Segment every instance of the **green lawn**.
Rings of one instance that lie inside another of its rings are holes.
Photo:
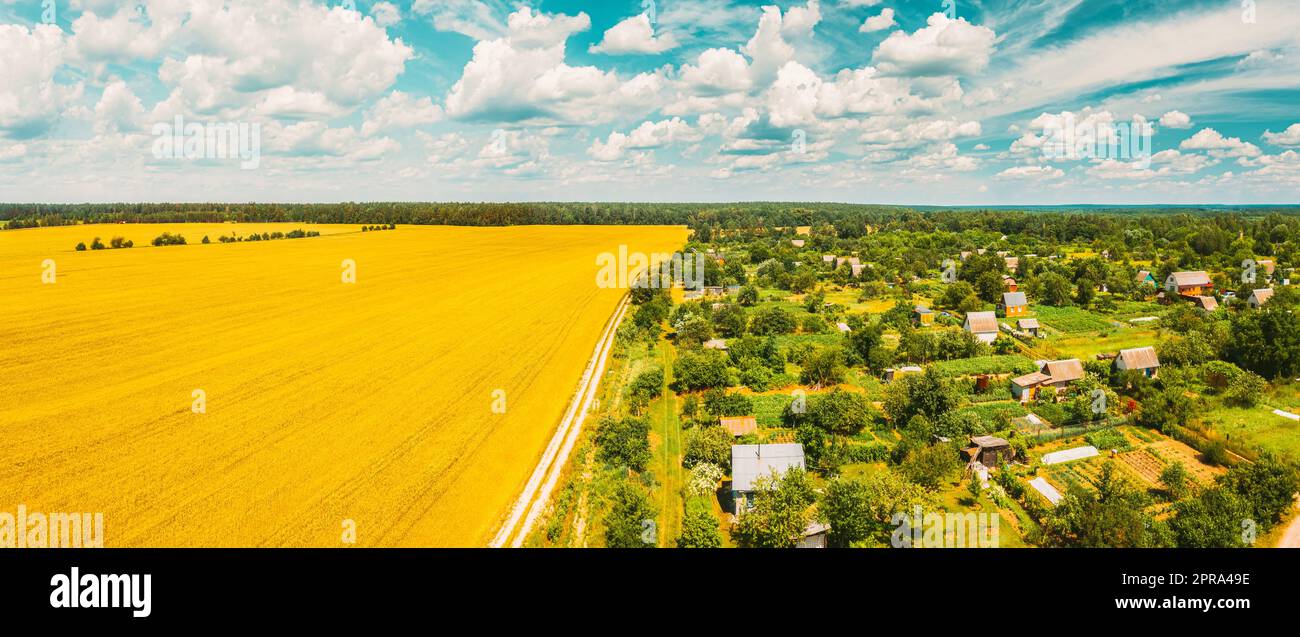
[[[667,342],[661,342],[658,349],[658,361],[665,371],[663,395],[651,403],[646,412],[651,422],[652,459],[650,467],[658,482],[654,495],[658,509],[659,524],[658,529],[659,546],[672,546],[681,531],[684,506],[682,496],[686,473],[681,464],[683,453],[683,436],[679,419],[679,405],[676,396],[668,387],[672,380],[671,374],[672,362],[675,357],[675,348]]]

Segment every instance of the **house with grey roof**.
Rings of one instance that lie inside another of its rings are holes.
[[[761,478],[774,475],[782,476],[792,467],[805,468],[805,457],[802,445],[797,443],[783,443],[779,444],[748,444],[732,446],[732,480],[731,489],[735,507],[735,512],[738,516],[750,506],[750,500],[756,489],[756,482]]]

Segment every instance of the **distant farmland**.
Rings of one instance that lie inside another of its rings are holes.
[[[0,507],[33,511],[104,513],[104,546],[341,546],[343,520],[354,520],[357,546],[483,546],[532,470],[579,380],[593,346],[625,290],[596,288],[596,255],[627,244],[632,251],[667,252],[682,247],[685,228],[620,226],[469,228],[426,226],[362,233],[359,226],[291,224],[72,225],[0,232],[0,375]],[[218,243],[219,235],[285,232],[302,228],[323,236],[262,242]],[[119,236],[134,241],[133,249],[74,251],[74,245]],[[182,233],[189,245],[151,247],[150,242],[163,232]],[[344,259],[356,261],[356,284],[341,282]],[[55,284],[41,283],[44,260],[55,262]],[[206,393],[206,413],[193,413],[195,389]],[[495,390],[504,390],[505,414],[492,412]]]

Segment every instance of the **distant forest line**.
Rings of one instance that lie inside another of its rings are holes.
[[[280,204],[262,203],[230,204],[196,203],[0,204],[0,225],[8,229],[94,223],[277,222],[336,224],[399,224],[481,226],[536,225],[685,225],[708,234],[715,230],[833,225],[842,238],[875,230],[941,231],[960,232],[974,230],[1055,235],[1057,239],[1100,236],[1139,226],[1158,232],[1152,225],[1174,227],[1194,220],[1198,225],[1208,220],[1226,230],[1249,230],[1259,224],[1271,228],[1280,223],[1293,223],[1300,215],[1300,206],[1089,206],[945,207],[783,202],[753,202],[726,204],[674,203],[389,203]]]

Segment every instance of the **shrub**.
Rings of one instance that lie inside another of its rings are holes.
[[[86,251],[87,247],[85,243],[84,242],[80,242],[75,246],[76,251]]]

